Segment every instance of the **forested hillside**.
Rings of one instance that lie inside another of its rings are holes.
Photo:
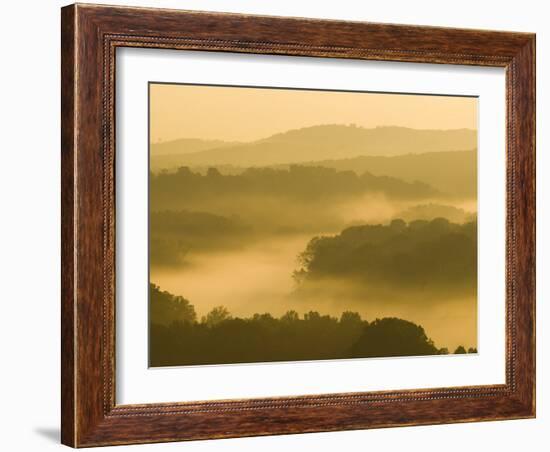
[[[321,166],[335,169],[339,171],[353,171],[360,175],[366,171],[374,175],[394,177],[408,182],[421,181],[432,186],[441,192],[459,197],[477,197],[477,150],[457,150],[447,152],[435,152],[416,154],[407,152],[402,155],[389,157],[379,156],[362,156],[346,159],[317,161],[302,164],[310,166]]]
[[[337,235],[316,237],[312,239],[299,257],[301,268],[293,274],[300,286],[298,290],[305,291],[310,287],[326,290],[338,289],[344,285],[356,293],[357,297],[368,299],[380,291],[400,293],[413,299],[416,292],[421,291],[426,298],[430,294],[458,293],[475,294],[477,283],[477,223],[454,224],[443,218],[430,221],[418,220],[408,223],[398,219],[387,225],[364,225],[347,228]]]
[[[152,284],[150,288],[151,321],[150,332],[151,366],[162,366],[283,361],[427,355],[446,354],[449,350],[437,348],[421,326],[408,321],[396,318],[375,319],[371,322],[362,319],[358,313],[347,311],[336,317],[312,311],[300,316],[296,311],[290,311],[277,318],[268,313],[259,313],[247,318],[234,317],[222,306],[216,307],[199,321],[191,303],[182,297],[176,297]]]

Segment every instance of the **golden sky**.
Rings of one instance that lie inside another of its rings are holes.
[[[421,129],[453,129],[464,128],[477,129],[477,98],[394,94],[314,91],[302,90],[158,84],[150,84],[150,137],[152,143],[183,138],[215,139],[229,141],[252,141],[292,129],[324,124],[354,124],[368,128],[380,126],[399,126]]]

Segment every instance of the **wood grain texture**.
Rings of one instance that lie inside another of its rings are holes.
[[[61,50],[61,71],[62,75],[61,90],[62,94],[61,103],[62,119],[61,148],[61,239],[61,255],[62,259],[61,286],[62,315],[61,322],[61,388],[62,392],[61,409],[63,416],[61,432],[61,439],[64,444],[75,444],[75,428],[74,430],[76,388],[74,384],[75,368],[74,355],[75,333],[75,324],[73,320],[75,313],[74,300],[74,252],[75,248],[74,233],[75,220],[74,215],[74,152],[76,147],[74,142],[75,114],[74,98],[75,66],[74,52],[75,46],[74,31],[74,8],[62,9]]]
[[[535,36],[531,34],[394,25],[101,6],[77,4],[62,9],[62,443],[75,447],[367,428],[534,417],[535,411]],[[117,47],[142,47],[434,63],[506,67],[507,136],[506,351],[506,384],[502,385],[221,401],[120,406],[115,404],[115,245],[115,205],[114,74]]]

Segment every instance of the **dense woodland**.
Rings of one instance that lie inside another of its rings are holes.
[[[386,225],[366,225],[349,227],[337,235],[316,237],[311,240],[306,249],[299,257],[302,268],[294,273],[294,277],[302,284],[325,278],[340,278],[370,285],[398,286],[403,290],[410,290],[415,288],[428,286],[445,290],[473,289],[476,285],[477,277],[477,231],[476,222],[461,224],[454,224],[443,218],[437,218],[431,221],[417,220],[407,223],[399,218]]]
[[[359,176],[351,171],[339,171],[331,168],[295,166],[288,169],[251,168],[238,175],[224,175],[212,167],[205,175],[184,167],[173,173],[150,174],[150,204],[151,262],[155,265],[183,264],[189,249],[204,250],[232,248],[243,246],[248,242],[266,238],[273,234],[308,233],[312,235],[327,230],[336,232],[344,224],[338,215],[339,207],[343,210],[351,202],[361,203],[364,196],[382,196],[386,199],[400,201],[421,201],[438,195],[438,191],[420,182],[409,183],[387,176],[374,176],[367,172]]]
[[[234,317],[222,306],[213,309],[199,320],[192,304],[182,296],[175,296],[150,284],[150,348],[151,366],[167,366],[193,364],[212,364],[354,358],[429,355],[450,353],[446,348],[438,349],[421,326],[408,321],[396,318],[376,319],[370,322],[363,320],[358,312],[342,312],[339,318],[312,311],[301,316],[295,311],[289,311],[277,319],[268,313],[256,314],[249,318]],[[461,346],[453,353],[466,353],[466,349]],[[469,349],[469,353],[475,353],[476,349]]]
[[[236,217],[225,217],[203,212],[184,211],[171,211],[151,212],[149,217],[151,234],[150,243],[150,260],[153,265],[168,266],[177,266],[185,263],[185,258],[190,250],[199,251],[217,250],[229,248],[241,248],[244,242],[253,240],[257,235],[253,228],[245,224]]]
[[[151,174],[151,197],[156,210],[180,205],[182,193],[185,193],[185,203],[190,204],[208,201],[219,196],[230,198],[247,196],[268,196],[300,202],[329,200],[375,192],[382,193],[391,198],[406,199],[419,199],[436,196],[439,192],[423,182],[405,182],[396,178],[385,176],[374,176],[366,171],[359,175],[350,170],[344,171],[318,166],[291,165],[288,169],[266,168],[249,168],[236,175],[225,175],[212,166],[205,175],[193,171],[187,167],[181,167],[174,173]]]

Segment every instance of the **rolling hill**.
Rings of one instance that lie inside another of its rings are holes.
[[[467,151],[434,152],[419,154],[411,154],[388,157],[374,156],[363,156],[347,159],[318,161],[303,163],[304,166],[320,166],[335,169],[339,171],[353,171],[358,174],[368,172],[376,176],[387,176],[400,179],[407,182],[420,181],[429,185],[444,193],[460,196],[475,197],[477,192],[477,153],[474,149]]]
[[[154,172],[160,169],[172,169],[182,166],[208,166],[231,165],[243,167],[258,166],[267,166],[314,161],[348,159],[360,156],[388,156],[473,149],[477,148],[477,131],[468,129],[444,130],[419,130],[400,127],[380,127],[369,129],[354,126],[336,125],[320,125],[290,131],[249,143],[225,143],[209,148],[189,152],[193,146],[183,147],[185,152],[175,152],[179,147],[175,144],[164,143],[165,148],[155,148],[151,158],[151,167]]]
[[[150,148],[151,156],[151,169],[155,171],[172,168],[179,166],[179,160],[182,155],[190,154],[204,151],[209,149],[218,148],[222,148],[230,146],[235,146],[241,144],[236,142],[227,142],[219,140],[206,140],[189,138],[185,138],[166,142],[152,143]]]

